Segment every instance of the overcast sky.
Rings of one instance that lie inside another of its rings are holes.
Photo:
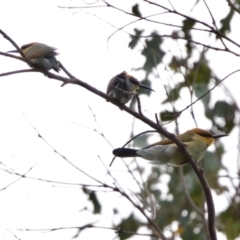
[[[134,119],[126,113],[82,88],[78,86],[67,85],[61,89],[60,82],[47,78],[38,73],[30,73],[8,76],[0,79],[0,107],[1,111],[0,128],[0,161],[17,172],[23,174],[34,166],[28,175],[40,178],[69,182],[92,183],[94,182],[75,169],[60,157],[41,139],[37,137],[37,132],[33,129],[32,125],[39,131],[50,144],[84,171],[97,178],[107,182],[111,182],[102,163],[99,159],[98,154],[106,166],[110,163],[112,156],[112,147],[120,147],[128,140]],[[132,18],[115,10],[107,8],[71,10],[59,8],[58,6],[85,6],[82,1],[44,0],[39,1],[21,0],[10,0],[0,3],[0,15],[1,29],[7,33],[19,46],[35,41],[45,43],[58,49],[59,54],[58,58],[72,74],[105,92],[109,79],[125,70],[140,80],[144,79],[144,72],[131,71],[133,67],[140,67],[144,60],[139,53],[141,46],[133,51],[128,48],[129,36],[125,33],[120,31],[111,37],[108,42],[108,37],[116,30],[112,25],[120,27],[129,22]],[[49,233],[18,231],[17,229],[25,228],[34,229],[64,226],[79,226],[95,220],[86,212],[78,213],[84,207],[87,198],[78,188],[58,186],[54,188],[52,184],[23,179],[0,193],[0,239],[7,240],[17,239],[7,229],[11,230],[22,240],[35,240],[70,239],[74,234],[75,230],[63,231],[57,231]],[[150,98],[143,96],[141,100],[142,108],[147,116],[154,120],[154,114],[163,109],[161,102],[166,96],[161,84],[169,74],[161,65],[158,70],[162,81],[154,81],[151,87],[157,91],[151,94]],[[133,207],[126,201],[113,194],[105,194],[101,199],[108,203],[109,208],[104,208],[105,219],[95,216],[101,226],[111,226],[112,218],[112,208],[117,204],[124,204],[121,213],[123,217],[128,216]],[[226,66],[226,62],[231,61],[231,58],[219,59],[209,55],[212,65],[217,69],[218,77],[222,78],[239,67],[239,62],[231,62],[231,66]],[[116,159],[111,170],[114,175],[124,187],[135,188],[120,159]],[[29,67],[25,63],[0,56],[0,73]],[[112,239],[115,235],[114,231],[95,229],[81,233],[82,239],[94,239],[101,234],[101,239]],[[228,150],[226,160],[234,156],[236,160],[237,132],[228,137],[228,141],[222,140]],[[209,121],[203,118],[203,107],[200,101],[195,106],[195,114],[199,120],[199,127],[208,129],[212,126]],[[180,132],[195,127],[194,121],[188,121],[190,113],[186,111],[179,120]],[[0,189],[17,178],[0,170]],[[233,86],[233,82],[238,80],[239,75],[227,79],[226,84],[236,98],[240,89]],[[5,39],[0,36],[0,51],[13,50],[13,46]],[[135,120],[134,130],[138,133],[151,128]],[[227,201],[225,197],[219,197],[221,204],[217,207],[217,211],[225,208]],[[112,146],[98,134],[92,130],[96,129],[103,132]],[[139,163],[151,172],[151,165],[140,159]],[[130,10],[135,1],[127,1],[128,6],[124,6],[121,0],[121,7]],[[189,99],[183,99],[178,106],[180,110],[184,107]],[[165,45],[165,51],[179,51],[172,47]],[[133,27],[148,27],[147,23],[142,22]],[[223,92],[219,89],[215,89],[217,96],[222,97]],[[219,4],[217,14],[227,6]],[[175,124],[170,124],[167,129],[173,132]],[[156,135],[149,139],[156,142],[160,138]],[[153,13],[146,5],[146,12]],[[168,32],[168,28],[163,27],[162,31]],[[131,32],[131,28],[127,28],[127,32]],[[1,165],[2,170],[7,168]],[[114,219],[115,223],[120,219]],[[234,174],[235,165],[232,169]]]

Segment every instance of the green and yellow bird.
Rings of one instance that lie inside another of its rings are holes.
[[[49,46],[45,44],[36,42],[31,42],[33,43],[26,44],[24,45],[20,48],[22,52],[25,56],[27,58],[33,63],[33,66],[37,66],[47,71],[49,71],[51,69],[56,70],[54,71],[59,72],[60,69],[59,64],[55,57],[59,53],[55,52],[56,48]],[[16,50],[12,50],[14,51],[8,51],[11,52],[19,52]]]
[[[108,85],[107,88],[107,95],[111,97],[119,102],[123,104],[125,104],[130,101],[130,100],[134,94],[137,94],[137,91],[141,88],[143,88],[149,90],[154,91],[154,90],[142,84],[140,84],[138,80],[132,76],[126,73],[128,72],[125,71],[115,76],[110,80]]]
[[[166,164],[174,166],[180,166],[184,165],[188,163],[184,158],[177,145],[168,139],[164,139],[164,140],[157,142],[139,150],[127,148],[118,148],[113,150],[113,154],[118,157],[141,157],[147,160],[149,160],[154,164]],[[209,132],[199,128],[196,128],[189,130],[182,134],[175,136],[185,144],[187,151],[196,162],[200,161],[205,155],[207,148],[213,143],[215,139],[223,137],[229,135],[223,134],[218,134],[214,135]]]

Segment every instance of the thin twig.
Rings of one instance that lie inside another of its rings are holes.
[[[194,44],[202,46],[208,49],[211,49],[216,51],[227,52],[239,57],[240,55],[240,53],[237,53],[233,50],[222,48],[211,46],[204,43],[198,42],[200,41],[192,40],[194,39],[178,36],[165,34],[159,35],[161,34],[157,34],[153,35],[142,35],[138,37],[134,36],[136,38],[151,38],[155,37],[164,38],[170,38],[175,40],[178,39],[183,40],[185,41],[194,43]]]
[[[24,54],[15,42],[16,41],[14,41],[4,32],[0,29],[0,34],[2,34],[4,38],[6,38],[16,49],[22,57],[23,59],[22,61],[26,60],[24,61],[31,66],[34,64],[27,58],[26,58]]]
[[[219,32],[218,28],[217,27],[216,22],[212,13],[206,1],[204,0],[203,1],[211,17],[212,21],[213,24],[217,32],[218,31]],[[229,49],[228,48],[221,37],[220,36],[220,40],[225,48],[225,49]]]
[[[23,57],[16,56],[12,54],[3,52],[0,52],[0,56],[1,55],[12,58],[17,59],[21,61],[26,62],[25,59],[21,58]]]
[[[113,104],[117,106],[122,108],[122,109],[143,122],[147,124],[164,136],[169,139],[178,146],[181,153],[185,159],[191,166],[198,178],[200,182],[204,192],[206,200],[208,212],[208,228],[211,240],[216,240],[216,234],[214,224],[215,226],[215,213],[214,204],[210,188],[203,172],[191,157],[185,148],[185,144],[180,141],[175,135],[167,131],[160,125],[145,116],[138,113],[131,109],[126,106],[116,102],[112,101],[111,97],[107,96],[107,95],[88,84],[78,79],[66,78],[46,71],[42,71],[38,70],[43,73],[48,77],[52,79],[58,80],[65,83],[71,83],[76,84],[85,88],[95,94],[109,101]],[[38,133],[37,129],[33,126],[39,137],[62,158],[70,164],[79,171],[92,179],[105,186],[109,186],[91,176],[80,169],[72,163],[63,155],[56,150]],[[136,206],[134,202],[132,202],[129,196],[119,191],[119,189],[110,187],[115,191],[120,193],[130,201],[135,207],[141,211],[151,225],[156,230],[160,237],[164,238],[160,230],[152,221],[146,214],[140,206]],[[157,6],[162,6],[145,0],[143,0],[149,3],[153,4]],[[185,15],[175,12],[171,10],[173,12],[184,17]],[[188,19],[195,20],[193,19],[188,17]]]
[[[35,72],[40,72],[38,70],[34,69],[21,69],[23,70],[19,70],[8,72],[2,73],[1,72],[0,77],[12,75],[20,73],[24,73]]]
[[[128,195],[128,194],[121,190],[120,189],[119,187],[113,187],[105,183],[104,183],[97,179],[92,176],[91,176],[82,170],[74,164],[66,157],[54,148],[39,132],[36,128],[30,121],[29,123],[32,127],[37,133],[39,138],[41,138],[51,149],[63,159],[76,169],[93,180],[101,184],[106,187],[111,188],[113,191],[118,192],[127,199],[142,213],[149,223],[162,239],[165,240],[165,238],[161,231],[157,226],[148,216],[141,207],[142,206],[137,205]]]
[[[203,225],[206,230],[206,233],[209,240],[208,228],[207,227],[205,216],[203,211],[199,209],[192,199],[190,195],[186,185],[185,182],[184,178],[183,167],[179,167],[178,170],[181,182],[182,183],[184,192],[187,199],[191,206],[195,211],[202,219]]]
[[[235,6],[231,1],[232,0],[226,0],[229,6],[235,10],[233,11],[236,11],[239,15],[240,13],[240,9],[236,7]]]
[[[136,97],[137,101],[138,111],[141,116],[143,115],[141,107],[141,102],[139,97],[137,93]]]
[[[20,238],[16,236],[13,232],[8,229],[7,229],[16,239],[21,240]]]
[[[186,107],[180,111],[179,112],[181,113],[186,110],[190,107],[196,103],[211,92],[212,91],[221,83],[229,77],[234,74],[238,72],[240,72],[240,69],[239,69],[237,70],[236,70],[232,72],[226,76],[221,80],[219,81],[211,88],[205,93],[200,97],[198,98]]]
[[[74,164],[66,157],[58,151],[44,138],[33,124],[32,124],[28,119],[29,123],[35,131],[40,139],[42,139],[54,152],[67,162],[76,169],[91,179],[101,184],[103,183],[99,180],[90,175],[82,170]]]
[[[64,66],[60,61],[58,61],[59,65],[59,66],[66,74],[69,78],[73,78],[74,79],[75,78]]]
[[[27,172],[19,177],[19,178],[5,186],[6,187],[1,188],[0,191],[6,190],[6,189],[12,185],[26,176],[26,174],[30,172],[36,164],[35,164],[28,170],[27,171]]]
[[[210,29],[212,33],[213,33],[220,38],[221,37],[227,40],[233,44],[238,47],[240,47],[240,44],[239,44],[223,34],[223,33],[220,32],[213,27],[206,23],[197,19],[188,16],[175,10],[171,10],[171,9],[164,6],[158,3],[150,1],[151,0],[142,0],[145,2],[150,3],[148,4],[153,5],[161,8],[168,11],[170,13],[178,15],[185,18],[186,19],[190,20],[206,27]]]
[[[121,193],[124,197],[128,199],[133,205],[134,206],[143,214],[149,223],[153,228],[153,230],[157,231],[157,232],[163,240],[165,239],[165,237],[162,232],[152,220],[148,217],[143,208],[144,207],[142,207],[133,201],[130,197],[126,192],[122,190]],[[113,177],[111,173],[103,162],[102,160],[102,162],[109,175],[110,177],[111,175],[112,179],[114,179],[116,183],[117,183],[116,179]]]
[[[63,6],[58,6],[59,8],[66,9],[76,9],[91,8],[95,8],[108,7],[107,5],[100,5],[96,6],[85,6],[81,7],[79,6],[75,7]]]
[[[121,148],[122,149],[132,141],[138,137],[144,134],[152,132],[158,132],[155,130],[149,130],[142,132],[136,135],[125,143]],[[116,156],[114,156],[110,164],[109,165],[110,168],[111,166],[112,165],[114,160],[115,160]]]
[[[53,228],[37,229],[18,229],[16,230],[23,231],[34,231],[49,232],[61,230],[78,229],[80,231],[81,231],[87,228],[96,228],[101,229],[112,230],[116,232],[117,233],[125,233],[138,236],[142,236],[147,237],[145,236],[153,237],[158,239],[158,236],[155,234],[145,234],[133,232],[122,229],[111,227],[100,226],[92,225],[95,223],[90,223],[82,226],[64,227]]]

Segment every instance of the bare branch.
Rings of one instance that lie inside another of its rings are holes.
[[[17,229],[20,231],[36,231],[47,232],[51,232],[61,230],[77,229],[78,231],[79,232],[85,229],[90,228],[95,228],[108,230],[112,230],[116,232],[117,233],[125,233],[133,235],[146,237],[147,236],[152,237],[158,239],[159,239],[157,235],[153,234],[145,234],[128,231],[123,229],[109,227],[101,226],[97,226],[93,224],[95,223],[90,223],[82,226],[64,227],[53,228],[39,229]]]
[[[21,70],[19,70],[8,72],[2,73],[1,72],[0,77],[11,75],[20,73],[35,72],[40,72],[38,70],[34,69],[25,69]]]
[[[58,6],[59,8],[66,9],[81,9],[85,8],[83,9],[88,8],[95,8],[108,7],[107,5],[100,5],[96,6],[90,6],[78,7],[80,6],[74,7],[62,6]]]
[[[66,157],[63,155],[52,146],[39,132],[36,128],[35,125],[34,127],[30,121],[29,123],[32,127],[37,133],[39,138],[41,138],[51,149],[63,159],[76,169],[82,173],[87,176],[91,179],[103,185],[104,186],[109,188],[116,192],[118,192],[132,203],[144,216],[148,221],[149,223],[153,228],[159,235],[163,240],[165,240],[165,238],[161,231],[156,225],[147,215],[144,211],[141,206],[137,205],[127,194],[118,187],[113,187],[105,183],[104,183],[97,179],[91,176],[82,170],[74,164]]]
[[[12,54],[3,52],[0,52],[0,56],[1,55],[12,58],[20,60],[24,62],[26,62],[22,57],[16,56]]]
[[[153,2],[149,0],[142,0],[145,2],[149,3],[151,5],[157,6],[163,9],[169,11],[167,12],[172,13],[178,15],[187,19],[193,21],[210,29],[212,33],[213,33],[220,38],[223,38],[227,40],[233,44],[238,47],[240,47],[240,44],[239,44],[223,34],[223,33],[220,32],[213,27],[206,23],[202,21],[196,19],[192,17],[190,17],[177,11],[178,10],[171,10],[171,9],[164,6],[160,4]]]
[[[158,132],[154,130],[148,130],[143,132],[142,132],[136,135],[124,144],[121,149],[125,147],[127,145],[132,141],[138,137],[144,134],[152,132]],[[112,165],[114,160],[115,160],[116,156],[114,156],[110,164],[109,165],[110,168],[111,166]]]
[[[26,60],[24,61],[31,66],[34,64],[27,58],[25,56],[21,50],[15,42],[4,32],[0,29],[0,34],[2,34],[4,38],[6,38],[16,49],[22,57],[24,60],[22,61]]]
[[[16,49],[23,58],[25,58],[25,57],[21,50],[15,42],[16,41],[14,41],[4,32],[0,29],[0,34],[2,34],[4,38],[6,38]]]
[[[162,232],[159,228],[153,221],[153,220],[149,218],[147,214],[145,212],[143,208],[144,207],[142,207],[133,201],[130,197],[126,192],[122,190],[122,192],[118,187],[118,191],[120,190],[122,195],[131,202],[133,206],[139,210],[144,216],[147,220],[150,226],[152,226],[153,230],[155,230],[161,238],[162,240],[166,240],[166,239]],[[102,164],[106,167],[105,168],[110,176],[114,179],[115,179],[112,175],[111,173],[104,164]]]
[[[66,74],[69,78],[71,78],[75,79],[75,78],[63,65],[60,61],[58,61],[59,65],[59,66]]]
[[[42,136],[34,125],[29,121],[29,123],[38,135],[38,137],[44,141],[54,152],[67,162],[76,169],[91,179],[101,184],[103,183],[99,180],[91,176],[82,170],[74,164],[66,157],[54,148],[46,139]]]
[[[16,236],[13,232],[8,229],[7,229],[16,239],[21,240],[20,238]]]
[[[30,172],[36,164],[34,165],[24,174],[19,177],[19,178],[12,182],[7,185],[1,189],[0,190],[1,191],[5,190],[12,185],[20,180],[26,176],[26,174]]]
[[[214,47],[197,41],[195,40],[190,39],[185,37],[183,37],[172,35],[163,34],[163,35],[156,34],[154,35],[143,35],[138,38],[147,38],[158,37],[165,38],[163,37],[167,38],[178,39],[183,40],[194,43],[194,44],[202,46],[206,48],[207,49],[211,49],[217,51],[227,52],[239,57],[240,55],[240,53],[236,53],[236,52],[229,49],[223,48]]]
[[[139,113],[138,113],[131,109],[126,106],[112,100],[109,96],[88,84],[74,77],[67,78],[42,70],[38,70],[48,77],[65,83],[70,83],[75,84],[81,86],[95,94],[105,99],[115,105],[119,107],[133,116],[150,126],[158,132],[175,143],[179,148],[183,156],[193,169],[199,180],[203,189],[205,195],[208,211],[208,226],[209,234],[212,240],[216,240],[216,235],[214,226],[215,218],[215,210],[210,188],[202,170],[195,162],[191,157],[187,151],[184,144],[174,135],[165,130],[162,126],[148,118],[141,113],[141,107]],[[40,138],[56,153],[67,162],[75,168],[93,180],[105,186],[110,188],[114,191],[119,192],[123,196],[129,200],[144,216],[162,239],[165,239],[162,233],[152,220],[147,216],[142,207],[136,204],[126,193],[115,187],[110,186],[102,182],[86,173],[79,168],[75,165],[66,157],[59,152],[50,144],[46,140],[31,123],[30,123],[33,128],[37,133],[39,138]],[[195,21],[206,26],[210,27],[210,26],[202,22],[188,17],[180,13],[175,10],[169,10],[169,12],[174,13]],[[222,81],[232,74],[240,70],[237,70],[229,75],[218,83],[214,87],[201,97],[191,104],[192,105],[206,95],[218,85]],[[220,37],[227,39],[227,37],[223,36],[211,27],[209,28]],[[166,8],[158,4],[150,2],[151,1],[143,0],[149,3],[166,9]],[[10,41],[11,39],[7,36],[0,30],[0,33],[4,36]],[[118,8],[114,8],[118,10]]]
[[[235,6],[231,1],[232,0],[226,0],[229,6],[235,10],[233,11],[236,11],[239,15],[240,13],[240,9],[239,9],[236,7]]]
[[[212,21],[213,24],[217,32],[218,31],[219,32],[218,28],[217,27],[216,22],[212,13],[206,1],[204,0],[203,1],[211,17]],[[222,38],[220,36],[220,40],[225,48],[226,49],[228,49],[224,42]]]

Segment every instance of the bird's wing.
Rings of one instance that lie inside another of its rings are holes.
[[[157,142],[148,146],[143,149],[146,149],[154,146],[161,145],[168,145],[174,143],[172,141],[168,139],[164,139],[164,140]]]
[[[186,135],[182,134],[175,136],[185,144],[187,144],[193,141],[193,139],[192,135]],[[158,145],[168,145],[174,143],[169,139],[166,139],[162,140],[153,144],[149,145],[150,146],[145,147],[145,149],[151,147]]]
[[[137,151],[137,155],[143,158],[151,161],[151,163],[160,165],[165,164],[171,165],[174,166],[179,166],[183,165],[187,163],[179,149],[177,145],[173,143],[169,144],[163,145],[153,145],[143,149]],[[192,141],[183,143],[186,145],[187,151],[191,145]]]
[[[36,58],[38,58],[48,56],[54,56],[58,54],[55,52],[56,48],[51,47],[45,44],[39,43],[35,43],[27,50],[25,54],[27,58],[31,59]]]
[[[107,94],[110,93],[111,89],[112,91],[113,86],[114,86],[126,91],[126,86],[125,79],[120,75],[118,75],[114,77],[109,81],[107,88]],[[114,89],[117,91],[117,90],[115,87]]]
[[[153,146],[143,149],[137,151],[137,155],[142,157],[143,158],[151,161],[152,163],[157,164],[166,164],[170,163],[172,159],[176,152],[177,151],[179,150],[176,144],[171,144],[167,145],[157,145]]]

